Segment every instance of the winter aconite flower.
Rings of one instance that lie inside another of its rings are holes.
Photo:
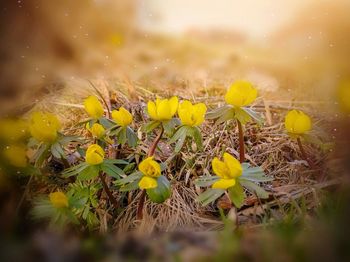
[[[86,162],[91,165],[97,165],[102,163],[104,159],[105,152],[104,151],[100,146],[96,144],[93,144],[89,146],[86,152]]]
[[[84,107],[89,116],[94,119],[98,119],[103,116],[104,112],[102,105],[96,96],[88,96],[84,101]]]
[[[149,115],[153,120],[160,121],[166,121],[171,119],[175,114],[177,110],[178,106],[178,98],[174,96],[175,97],[173,97],[169,99],[161,99],[157,98],[155,102],[151,101],[148,102],[147,109]]]
[[[241,107],[246,106],[250,104],[256,99],[257,95],[257,90],[250,82],[242,80],[239,80],[232,84],[227,92],[225,96],[225,99],[226,103],[237,107]]]
[[[143,175],[143,176],[140,181],[139,184],[140,189],[148,189],[155,188],[158,186],[157,179],[161,174],[161,168],[159,164],[152,158],[154,157],[149,157],[145,159],[139,164],[139,169]]]
[[[57,137],[58,133],[57,133],[61,126],[59,121],[56,116],[50,113],[38,112],[34,112],[31,116],[30,120],[29,129],[32,136],[37,140],[41,142],[47,142],[47,143],[55,141]]]
[[[242,175],[242,167],[239,161],[236,159],[231,155],[227,153],[224,153],[223,157],[224,161],[220,161],[217,157],[214,158],[212,162],[212,167],[214,172],[220,179],[213,184],[212,188],[226,189],[231,187],[235,185],[236,183],[236,178],[237,178]]]
[[[119,126],[124,127],[125,127],[131,124],[133,120],[133,118],[130,112],[123,107],[120,107],[119,110],[113,110],[112,113],[112,117],[116,122]]]
[[[287,114],[285,118],[285,127],[288,133],[293,134],[299,135],[303,134],[307,132],[311,129],[311,121],[310,117],[303,112],[299,110],[292,110],[287,113]]]
[[[54,192],[49,194],[49,199],[52,205],[56,208],[63,208],[68,207],[68,199],[66,195],[62,192],[61,192],[57,191],[59,192]]]
[[[9,145],[4,149],[3,154],[6,159],[9,163],[11,165],[17,167],[26,167],[27,165],[27,154],[26,156],[27,150],[25,146],[26,145]]]
[[[101,125],[97,123],[94,123],[91,128],[89,123],[87,123],[86,126],[87,130],[91,133],[93,137],[100,138],[104,136],[105,132],[105,128]]]
[[[17,141],[25,137],[27,133],[28,127],[28,126],[27,122],[21,119],[1,119],[0,122],[0,138],[1,138],[6,141]]]
[[[206,105],[202,103],[199,103],[194,105],[189,101],[186,100],[179,104],[178,110],[178,114],[181,121],[183,125],[192,126],[198,126],[202,124],[204,120],[207,109]]]

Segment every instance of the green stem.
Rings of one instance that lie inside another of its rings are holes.
[[[240,163],[243,163],[245,160],[245,153],[244,138],[242,125],[240,121],[238,119],[237,121],[239,133],[239,151],[240,159]]]

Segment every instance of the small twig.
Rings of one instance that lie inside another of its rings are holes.
[[[245,156],[244,139],[243,130],[241,122],[238,119],[237,121],[239,133],[239,149],[240,161],[242,164],[245,160]]]
[[[303,159],[306,160],[309,165],[312,169],[316,169],[316,167],[312,160],[309,158],[305,151],[301,141],[300,137],[298,137],[297,140],[298,145],[302,155]]]
[[[114,197],[109,188],[105,180],[104,176],[100,171],[99,176],[99,177],[102,183],[104,190],[106,193],[110,201],[113,205],[115,209],[118,209],[119,206],[117,201]]]

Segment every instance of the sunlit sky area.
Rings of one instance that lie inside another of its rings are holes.
[[[214,0],[139,0],[139,20],[142,27],[149,30],[158,31],[168,33],[181,33],[193,29],[218,29],[233,30],[243,32],[252,37],[264,37],[277,30],[287,23],[299,11],[306,6],[315,2],[321,2],[317,0]]]

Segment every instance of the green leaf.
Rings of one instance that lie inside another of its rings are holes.
[[[144,132],[148,133],[155,129],[156,128],[162,123],[158,121],[152,121],[148,123],[143,126],[142,129]]]
[[[188,126],[181,126],[181,128],[180,126],[171,138],[170,138],[169,142],[170,144],[175,142],[183,136],[185,134],[186,136],[189,128]]]
[[[44,143],[40,145],[36,152],[34,156],[35,164],[36,167],[41,167],[42,165],[49,153],[49,149],[50,145],[45,143]]]
[[[126,161],[121,159],[106,159],[105,158],[104,163],[111,164],[115,164],[120,165],[118,164],[123,165],[127,165],[130,163]]]
[[[226,110],[224,114],[223,114],[216,120],[215,125],[217,125],[232,119],[234,119],[235,115],[235,113],[234,108],[230,108],[232,107],[228,108],[228,110]]]
[[[89,180],[93,179],[97,177],[100,170],[100,166],[98,165],[90,165],[81,171],[77,177],[77,179],[82,181],[85,180]]]
[[[216,182],[218,179],[219,181],[219,177],[215,176],[205,176],[197,178],[194,182],[195,185],[203,187],[209,186]]]
[[[267,193],[263,188],[262,188],[256,184],[254,182],[243,179],[239,179],[240,184],[244,187],[247,188],[250,192],[254,193],[260,198],[265,199],[269,197],[268,191]]]
[[[168,121],[164,122],[162,122],[163,127],[166,133],[167,134],[171,134],[173,133],[176,126],[180,124],[180,123],[179,119],[175,118],[173,118]]]
[[[227,113],[228,110],[232,109],[232,107],[227,105],[225,105],[223,106],[218,108],[211,111],[207,113],[206,114],[205,118],[209,120],[212,119],[216,119]]]
[[[51,145],[50,149],[52,154],[55,158],[62,159],[60,158],[65,158],[65,154],[62,148],[61,144],[60,144],[57,142],[52,145]]]
[[[180,152],[185,142],[187,137],[187,133],[184,133],[178,140],[175,146],[175,151],[176,153]]]
[[[241,177],[240,178],[240,179],[249,180],[255,182],[266,182],[274,180],[272,179],[274,178],[266,177],[264,172],[262,168],[260,167],[249,167],[247,168],[243,168],[243,172]]]
[[[120,192],[126,192],[138,189],[139,187],[138,185],[141,178],[138,179],[128,184],[121,186],[119,189]]]
[[[116,166],[112,164],[104,163],[101,166],[102,171],[109,175],[110,176],[118,179],[124,174],[123,170]]]
[[[86,162],[83,162],[78,165],[71,167],[65,170],[64,169],[63,175],[64,177],[68,177],[76,175],[83,171],[83,170],[89,166]]]
[[[138,139],[138,138],[134,131],[129,127],[127,127],[126,130],[126,135],[128,143],[129,146],[133,148],[136,147]]]
[[[121,127],[117,135],[116,135],[118,143],[121,145],[124,145],[127,139],[127,136],[126,127]]]
[[[201,150],[203,149],[202,137],[201,132],[198,128],[199,127],[192,127],[191,130],[190,134],[193,138],[196,144],[198,149]]]
[[[114,182],[116,184],[114,185],[120,186],[134,181],[141,178],[143,176],[141,172],[137,171],[129,175],[122,179],[118,180]]]
[[[58,140],[58,143],[62,145],[67,145],[69,143],[74,141],[75,142],[83,142],[85,141],[77,136],[66,136],[61,134],[61,135]]]
[[[161,203],[163,202],[170,197],[171,193],[170,187],[170,183],[166,177],[164,176],[160,176],[157,180],[158,185],[156,188],[148,189],[146,191],[148,196],[150,200],[156,203]]]
[[[224,194],[225,190],[221,189],[215,189],[211,188],[207,190],[199,195],[198,196],[196,199],[198,201],[204,206],[208,205],[208,204],[213,202]]]
[[[239,208],[243,205],[245,197],[244,189],[241,185],[241,184],[237,182],[233,187],[228,188],[229,198],[230,196],[231,201],[235,206],[235,207]]]
[[[99,119],[99,123],[106,129],[108,129],[116,125],[115,124],[113,121],[112,121],[104,117],[102,117]]]
[[[251,108],[243,107],[242,110],[244,110],[254,121],[260,125],[262,125],[264,121],[264,117],[263,119],[260,114],[256,112],[252,109]]]
[[[244,125],[251,120],[251,116],[244,110],[242,108],[236,107],[234,110],[235,113],[234,117],[240,122],[241,122],[242,125]]]

